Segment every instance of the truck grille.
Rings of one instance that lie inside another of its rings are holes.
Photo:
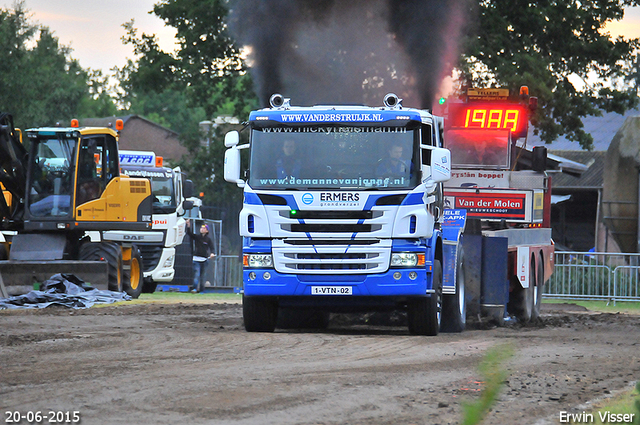
[[[329,233],[338,234],[367,233],[377,232],[382,229],[382,224],[384,220],[385,211],[379,210],[375,211],[371,210],[364,211],[358,210],[322,210],[318,211],[314,210],[298,210],[294,211],[287,209],[279,210],[279,224],[280,230],[289,233],[318,233],[327,234]]]
[[[148,272],[154,270],[157,266],[160,260],[162,253],[163,248],[161,246],[153,245],[146,245],[140,244],[136,246],[138,247],[142,255],[143,271]]]
[[[317,274],[341,272],[347,274],[365,272],[370,273],[383,272],[387,270],[390,258],[390,241],[370,241],[366,244],[359,244],[354,240],[333,241],[329,244],[325,244],[326,240],[314,240],[314,245],[296,244],[291,240],[286,242],[275,240],[273,244],[274,264],[277,271],[284,273],[313,273]]]
[[[290,225],[290,231],[295,232],[300,232],[309,233],[313,232],[324,233],[337,233],[346,232],[350,233],[357,232],[371,232],[374,226],[367,224],[336,224],[295,224]]]

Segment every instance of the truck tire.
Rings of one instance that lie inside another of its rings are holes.
[[[430,296],[409,301],[407,314],[409,333],[416,335],[436,336],[439,333],[442,316],[442,268],[440,260],[434,260],[433,277],[433,287],[436,291]]]
[[[108,276],[107,285],[109,291],[122,292],[122,253],[120,247],[116,244],[108,242],[94,243],[90,242],[86,242],[80,247],[78,256],[79,260],[94,261],[106,261],[108,265]]]
[[[543,263],[542,256],[540,256],[537,268],[536,277],[536,284],[534,290],[533,297],[532,320],[536,320],[540,317],[540,313],[542,300],[542,296],[544,285],[544,280]]]
[[[277,301],[269,297],[251,296],[248,297],[243,294],[243,315],[245,330],[249,332],[273,332],[276,326],[278,311]]]
[[[0,260],[8,260],[9,257],[8,252],[8,251],[4,243],[0,243]]]
[[[510,296],[508,307],[508,311],[516,317],[518,321],[525,323],[530,322],[532,318],[534,303],[535,271],[535,261],[530,265],[529,284],[528,288],[523,288],[516,279],[515,287]]]
[[[155,292],[157,288],[157,282],[155,282],[149,279],[145,279],[143,283],[142,292],[143,293],[148,293],[150,294]]]
[[[453,332],[458,333],[464,331],[466,324],[466,292],[464,268],[464,250],[461,248],[458,254],[458,259],[456,267],[456,290],[455,294],[451,294],[443,295],[443,306],[441,330],[445,332]]]
[[[278,317],[276,327],[280,329],[313,329],[322,330],[327,329],[329,323],[330,313],[325,311],[310,309],[305,310],[301,309],[281,308],[278,309]]]
[[[139,249],[134,244],[131,249],[131,256],[130,260],[126,261],[123,267],[123,288],[126,293],[135,299],[139,297],[143,289],[143,282],[142,257]]]

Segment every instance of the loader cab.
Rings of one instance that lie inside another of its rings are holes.
[[[116,133],[110,129],[46,128],[26,131],[31,143],[28,171],[26,212],[28,217],[40,220],[73,220],[75,207],[91,200],[99,198],[110,180],[119,175]]]

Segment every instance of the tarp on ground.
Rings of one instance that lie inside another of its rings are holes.
[[[41,290],[33,290],[26,294],[7,298],[0,298],[0,309],[6,309],[45,308],[53,305],[58,306],[62,306],[77,309],[87,308],[99,303],[113,303],[119,301],[127,301],[133,299],[124,292],[119,292],[100,290],[93,288],[76,276],[72,274],[56,274],[46,281],[41,286]]]

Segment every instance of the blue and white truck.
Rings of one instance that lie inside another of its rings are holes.
[[[295,107],[279,94],[271,97],[271,107],[251,112],[249,120],[249,143],[239,145],[239,132],[228,132],[225,138],[225,179],[244,188],[244,201],[240,216],[240,233],[243,238],[243,314],[246,331],[272,332],[281,316],[310,319],[318,327],[326,326],[328,312],[406,309],[410,333],[435,336],[442,326],[458,332],[464,328],[466,312],[460,245],[457,239],[461,229],[448,241],[448,265],[443,255],[445,242],[440,225],[443,213],[443,183],[451,178],[450,152],[443,147],[444,121],[425,110],[404,108],[396,95],[388,94],[380,107],[348,106]],[[248,170],[242,170],[241,152],[246,149],[250,154]]]

